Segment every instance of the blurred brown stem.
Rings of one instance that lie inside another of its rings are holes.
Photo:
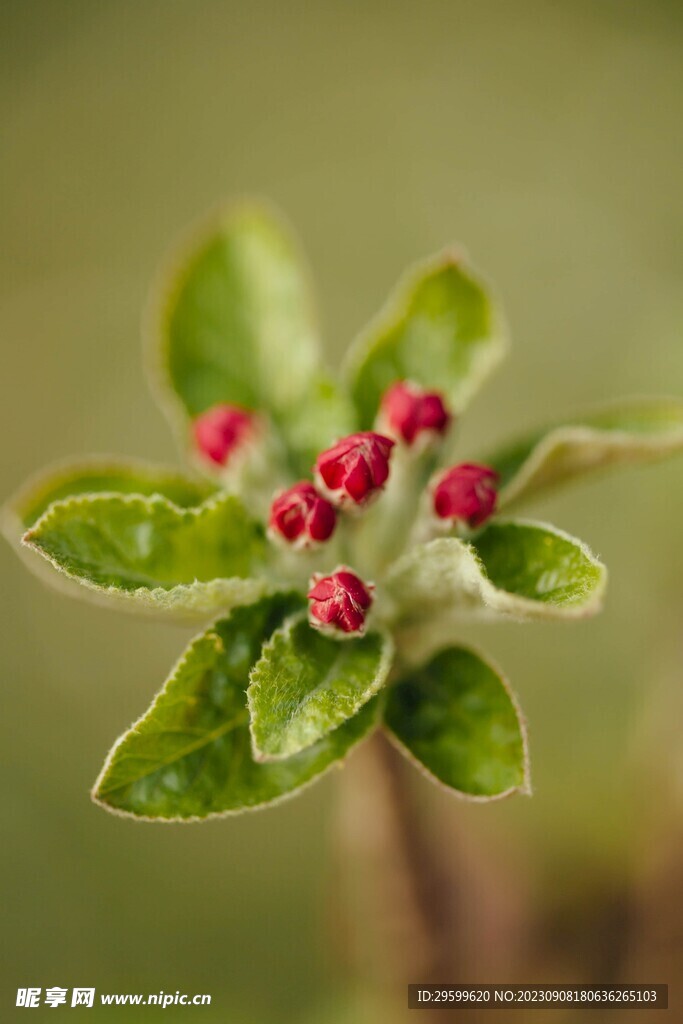
[[[376,735],[359,751],[344,771],[341,792],[339,840],[343,863],[346,944],[350,949],[355,973],[365,987],[385,990],[393,1003],[398,999],[406,1005],[407,982],[444,981],[450,977],[452,951],[447,941],[447,886],[442,874],[442,864],[434,857],[422,831],[419,810],[413,798],[411,767],[382,734]]]

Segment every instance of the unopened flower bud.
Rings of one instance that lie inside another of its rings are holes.
[[[437,480],[433,490],[433,505],[435,513],[439,518],[459,521],[471,528],[481,526],[494,512],[497,499],[497,482],[500,476],[488,466],[464,463],[447,470]]]
[[[445,434],[451,422],[451,416],[447,409],[442,397],[438,392],[422,390],[419,386],[406,381],[399,381],[390,387],[384,394],[380,409],[379,422],[388,432],[411,447],[417,439],[433,437],[437,438]]]
[[[197,448],[205,458],[220,466],[226,466],[231,457],[252,434],[254,427],[254,415],[246,410],[230,404],[222,403],[213,406],[198,416],[194,422],[194,435]]]
[[[355,633],[361,634],[364,630],[366,614],[372,603],[372,584],[366,584],[348,568],[341,567],[329,576],[313,576],[312,585],[307,595],[310,601],[309,620],[313,627],[325,631],[348,634]]]
[[[381,490],[389,475],[389,459],[395,442],[389,438],[373,432],[361,432],[346,437],[318,457],[315,468],[317,479],[337,504],[352,503],[362,505],[366,503]]]
[[[272,503],[269,521],[269,529],[272,534],[291,544],[305,546],[311,543],[320,543],[329,539],[334,531],[336,523],[336,511],[333,505],[318,493],[313,484],[307,481],[301,481],[275,497]]]

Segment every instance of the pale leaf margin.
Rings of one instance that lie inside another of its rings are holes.
[[[25,532],[36,524],[39,518],[27,514],[52,493],[73,479],[76,489],[69,495],[55,500],[61,500],[94,494],[117,494],[121,492],[84,490],[76,482],[86,476],[117,476],[144,477],[159,484],[158,492],[130,491],[126,493],[148,497],[155,492],[166,498],[164,485],[171,481],[179,485],[195,486],[204,495],[197,504],[209,498],[216,490],[213,485],[185,470],[132,457],[105,454],[66,458],[54,462],[29,476],[23,484],[0,509],[0,530],[28,570],[44,584],[70,597],[83,598],[82,583],[69,579],[63,573],[55,573],[43,556],[22,541]],[[100,604],[108,602],[93,595],[91,600]],[[49,500],[42,514],[46,513],[54,502]]]
[[[546,434],[538,430],[529,441],[529,453],[499,493],[498,508],[507,509],[515,503],[534,498],[539,493],[556,489],[573,479],[595,474],[603,474],[620,465],[640,464],[662,460],[678,452],[683,452],[683,401],[672,397],[657,398],[639,397],[607,403],[588,411],[584,417],[576,417],[576,424],[569,423],[548,427]],[[680,417],[680,424],[661,431],[641,432],[599,426],[599,416],[623,413],[641,414],[649,408],[655,413],[666,411],[667,407]],[[504,447],[503,454],[525,445],[525,439]],[[497,458],[494,454],[487,462],[495,467]],[[597,423],[579,421],[596,418]]]
[[[261,685],[259,678],[261,660],[269,656],[278,642],[288,636],[296,626],[306,618],[306,613],[296,613],[288,618],[264,643],[261,656],[250,671],[247,694],[250,722],[251,749],[254,760],[259,763],[269,763],[283,761],[307,749],[330,733],[342,726],[352,718],[375,696],[381,691],[387,680],[394,660],[395,648],[391,635],[387,630],[375,629],[368,632],[378,634],[382,640],[382,648],[377,672],[370,686],[361,699],[353,703],[353,709],[345,719],[341,720],[309,743],[282,754],[271,754],[264,751],[258,746],[254,733],[254,726],[259,717],[255,704],[256,691]],[[352,641],[347,638],[332,641],[345,646]],[[310,693],[304,697],[304,702],[310,698]]]
[[[196,504],[200,504],[216,492],[216,488],[204,479],[185,469],[149,462],[143,459],[108,454],[66,458],[52,463],[31,475],[2,507],[2,529],[9,540],[16,542],[27,528],[31,527],[43,513],[34,514],[35,506],[44,506],[45,512],[54,501],[84,495],[106,493],[119,493],[112,487],[95,491],[84,489],[79,480],[90,477],[114,477],[146,480],[146,490],[129,490],[124,493],[146,496],[157,494],[172,500],[167,493],[169,486],[196,488],[198,497]],[[51,494],[70,484],[75,488],[59,498],[50,498]]]
[[[235,817],[278,805],[298,796],[329,773],[342,767],[354,750],[371,737],[380,725],[382,706],[378,696],[374,716],[374,721],[363,736],[350,745],[345,754],[333,761],[325,768],[300,785],[272,799],[243,807],[211,812],[205,815],[181,816],[158,816],[142,815],[110,805],[98,795],[102,783],[106,777],[119,749],[130,735],[153,713],[164,694],[169,683],[181,672],[192,655],[197,644],[211,637],[213,625],[193,638],[171,670],[164,683],[145,712],[127,729],[120,735],[111,748],[91,790],[91,800],[111,815],[143,823],[162,824],[193,824],[221,818]],[[222,639],[214,632],[216,648],[223,651]],[[244,720],[246,726],[248,719],[248,710],[245,697]]]
[[[483,563],[472,545],[456,537],[438,538],[412,549],[398,559],[391,568],[386,580],[386,590],[395,603],[392,619],[398,625],[419,623],[419,616],[402,616],[405,603],[398,595],[401,575],[405,577],[411,572],[413,584],[428,557],[439,570],[428,583],[423,579],[426,591],[443,606],[445,616],[449,615],[448,598],[452,593],[466,598],[466,603],[455,606],[454,611],[460,614],[489,612],[491,617],[503,616],[517,621],[583,619],[598,613],[602,608],[607,582],[607,569],[584,542],[550,524],[533,520],[515,518],[495,520],[497,525],[525,526],[543,530],[573,544],[600,575],[600,580],[587,602],[574,606],[560,606],[519,596],[496,587],[489,578]],[[427,611],[427,617],[434,617]]]
[[[510,332],[500,299],[488,279],[470,263],[467,252],[459,246],[451,245],[430,256],[414,263],[400,276],[384,304],[352,341],[342,365],[342,380],[355,402],[355,384],[359,373],[374,349],[377,338],[407,319],[415,293],[425,279],[451,266],[461,271],[487,295],[494,327],[487,350],[479,353],[462,386],[452,410],[459,415],[466,408],[488,378],[507,354],[510,346]],[[435,380],[432,387],[439,388],[439,382]],[[362,420],[362,410],[357,410]]]
[[[257,214],[269,219],[283,231],[295,255],[307,296],[307,314],[318,339],[318,371],[322,371],[319,336],[319,318],[315,302],[312,270],[294,228],[275,204],[263,197],[251,194],[217,203],[210,211],[198,217],[170,244],[153,280],[142,314],[143,365],[152,396],[169,423],[179,451],[193,462],[198,470],[213,478],[205,463],[194,455],[190,435],[192,419],[182,399],[175,389],[169,372],[168,333],[165,328],[170,310],[183,285],[195,258],[212,240],[221,226],[244,214]],[[260,408],[253,410],[270,423],[269,410]]]
[[[67,570],[54,558],[34,543],[33,535],[66,505],[90,497],[151,504],[153,499],[144,495],[102,491],[94,495],[82,494],[66,500],[52,503],[46,511],[22,537],[20,542],[26,552],[38,556],[44,565],[49,564],[54,572],[49,570],[36,573],[41,579],[67,596],[105,607],[115,607],[127,612],[175,619],[182,622],[190,622],[214,616],[220,610],[226,613],[233,607],[251,603],[278,590],[287,588],[263,578],[217,578],[210,581],[178,584],[168,589],[162,587],[152,588],[141,587],[129,592],[112,585],[106,586],[95,583]],[[191,508],[182,508],[167,499],[162,499],[180,513],[200,514],[208,503]],[[230,496],[220,493],[215,496],[218,500]]]
[[[523,759],[523,779],[520,785],[511,787],[503,792],[490,796],[469,794],[447,785],[430,771],[428,767],[415,756],[401,741],[384,721],[382,730],[390,742],[422,776],[426,778],[439,789],[457,799],[468,803],[487,804],[507,799],[516,794],[532,797],[533,793],[531,778],[531,766],[528,736],[528,724],[518,699],[507,678],[496,662],[473,645],[454,643],[443,645],[430,654],[427,660],[431,660],[448,647],[458,647],[472,654],[484,663],[496,674],[512,704],[519,724],[522,739]]]

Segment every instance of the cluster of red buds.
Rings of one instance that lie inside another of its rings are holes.
[[[439,392],[428,392],[409,382],[398,381],[385,392],[377,419],[383,432],[366,431],[349,435],[318,456],[313,470],[315,483],[303,479],[274,496],[271,506],[267,533],[272,539],[295,549],[308,548],[328,542],[334,534],[340,512],[365,509],[381,492],[389,477],[392,451],[396,443],[416,450],[444,436],[453,420]],[[440,474],[429,488],[434,517],[470,529],[478,528],[495,512],[497,474],[487,466],[461,463]],[[364,631],[366,615],[372,603],[374,586],[361,580],[349,567],[341,566],[327,576],[314,575],[307,595],[310,602],[310,620],[313,627],[341,635],[358,635]],[[218,404],[195,419],[194,434],[197,450],[211,463],[225,469],[254,437],[256,418],[253,413],[233,405]]]

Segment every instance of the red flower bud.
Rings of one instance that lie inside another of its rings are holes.
[[[198,450],[209,460],[221,466],[225,466],[232,455],[252,433],[254,425],[254,415],[238,406],[222,403],[213,406],[198,416],[194,422],[194,436]]]
[[[446,471],[437,481],[433,491],[433,505],[437,516],[444,519],[452,519],[462,521],[470,527],[479,527],[494,513],[497,497],[496,484],[499,478],[499,474],[489,467],[475,464],[461,464]]]
[[[337,503],[342,504],[348,500],[358,505],[363,504],[381,489],[388,477],[390,454],[395,442],[385,436],[372,432],[361,432],[346,437],[318,457],[315,468],[318,479]]]
[[[346,633],[363,633],[366,613],[372,603],[372,584],[366,584],[348,568],[341,567],[330,575],[323,577],[317,575],[311,580],[312,586],[307,596],[311,602],[309,618],[313,628]]]
[[[336,511],[333,505],[319,494],[314,485],[306,481],[301,481],[275,497],[272,503],[269,522],[269,531],[291,543],[298,542],[302,545],[311,542],[322,542],[328,540],[334,531],[336,523]]]
[[[384,394],[380,410],[380,422],[386,425],[388,432],[400,438],[410,447],[420,435],[431,434],[437,436],[445,434],[451,422],[451,417],[439,392],[424,391],[418,386],[406,381],[399,381],[390,387]]]

